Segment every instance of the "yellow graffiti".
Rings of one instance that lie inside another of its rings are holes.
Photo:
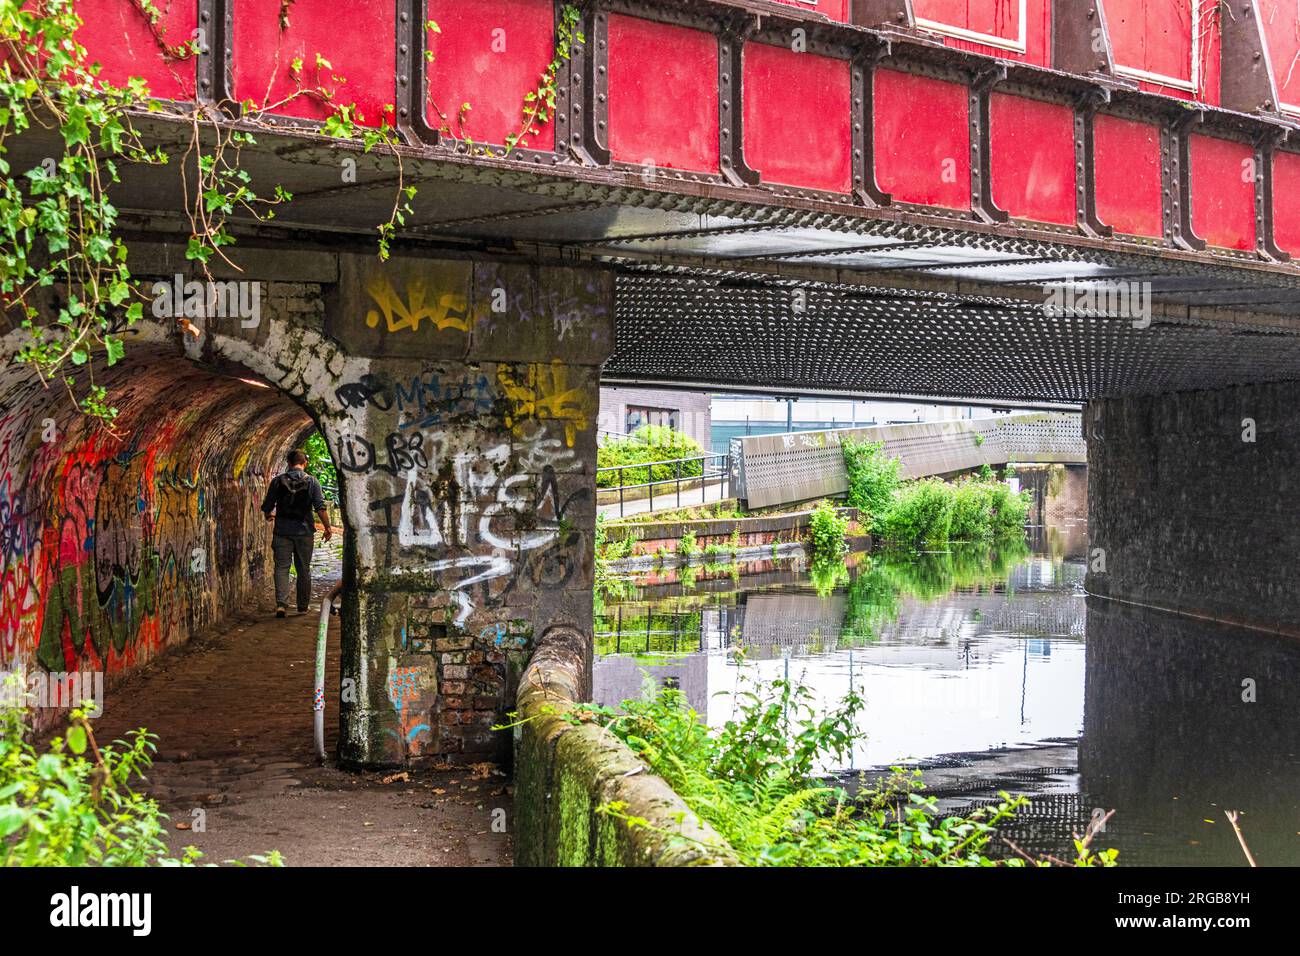
[[[367,285],[367,291],[380,308],[368,310],[366,321],[371,328],[378,327],[382,315],[388,333],[408,330],[418,332],[422,322],[427,321],[438,330],[454,329],[468,332],[470,327],[468,298],[464,292],[451,291],[435,296],[429,292],[425,280],[415,279],[408,284],[405,302],[387,278],[377,277]]]
[[[565,440],[568,447],[573,446],[577,433],[588,429],[593,409],[590,389],[571,386],[568,380],[568,367],[558,358],[549,365],[527,365],[524,379],[520,380],[514,367],[502,365],[498,370],[498,378],[502,392],[511,406],[505,422],[518,434],[522,424],[529,420],[552,420],[562,422],[565,430]]]
[[[232,473],[236,481],[240,480],[251,456],[253,446],[250,444],[242,446],[233,464]]]

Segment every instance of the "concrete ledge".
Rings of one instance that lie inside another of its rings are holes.
[[[594,724],[574,724],[564,718],[586,697],[585,678],[589,641],[575,628],[555,626],[545,632],[520,680],[515,747],[516,864],[522,866],[702,866],[736,865],[736,858],[721,836],[695,814],[661,778],[648,773],[630,749],[611,732]],[[625,802],[627,815],[647,819],[653,828],[629,828],[623,821],[596,813],[597,808],[612,801]]]
[[[678,540],[688,531],[694,531],[698,541],[716,538],[730,538],[736,531],[743,537],[751,535],[777,535],[783,532],[792,532],[795,540],[807,534],[813,509],[777,515],[759,515],[741,518],[724,518],[661,522],[612,520],[608,526],[607,535],[610,541],[631,538],[638,542]],[[858,508],[840,506],[836,509],[839,514],[856,522],[859,518]]]

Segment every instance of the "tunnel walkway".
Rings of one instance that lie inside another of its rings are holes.
[[[204,862],[220,862],[278,849],[289,866],[332,866],[511,865],[509,833],[493,832],[494,809],[509,822],[511,809],[507,778],[492,764],[420,771],[351,773],[317,763],[312,747],[310,699],[319,598],[339,578],[339,555],[318,545],[312,610],[281,621],[273,617],[273,597],[267,588],[256,603],[181,647],[159,657],[109,691],[95,731],[101,745],[141,725],[159,736],[157,758],[146,789],[169,815],[168,843],[175,855],[192,843],[204,852]],[[339,700],[339,630],[336,616],[330,629],[326,676],[326,701]],[[329,707],[326,719],[327,752],[334,753],[338,730],[338,711]]]

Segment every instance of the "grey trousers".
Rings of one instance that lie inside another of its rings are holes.
[[[310,563],[313,551],[314,535],[297,535],[293,536],[274,534],[272,544],[275,592],[277,606],[290,606],[290,566],[294,566],[297,578],[296,590],[297,608],[300,612],[306,611],[310,605],[311,588]]]

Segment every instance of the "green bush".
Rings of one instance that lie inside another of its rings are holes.
[[[704,450],[697,441],[685,434],[660,425],[644,425],[626,438],[607,442],[598,448],[598,468],[624,465],[632,465],[704,455]],[[664,480],[678,477],[687,478],[700,477],[703,473],[703,461],[695,461],[679,465],[661,465],[643,468],[626,467],[622,472],[602,472],[598,474],[598,487],[602,488]]]
[[[302,447],[309,460],[305,469],[308,473],[315,477],[320,484],[326,488],[335,489],[331,497],[337,493],[338,485],[338,479],[336,470],[326,442],[320,431],[314,431]]]
[[[992,516],[992,537],[996,538],[1022,534],[1027,518],[1030,505],[1029,495],[1026,490],[1014,495],[1006,483],[998,482],[993,485],[990,505]]]
[[[951,540],[962,542],[980,542],[993,537],[992,508],[994,485],[980,482],[966,481],[952,486],[952,517],[949,535]]]
[[[850,438],[845,438],[841,446],[849,482],[847,502],[850,506],[858,508],[864,521],[872,521],[881,516],[891,507],[895,493],[900,484],[899,471],[902,463],[896,458],[885,457],[882,443],[857,442]]]
[[[839,514],[836,508],[830,501],[822,500],[814,511],[809,519],[810,537],[810,556],[814,563],[825,562],[837,562],[847,550],[846,539],[849,523],[847,518]]]
[[[928,479],[903,484],[883,516],[876,522],[875,530],[882,538],[899,545],[941,547],[950,542],[984,543],[1022,534],[1029,506],[1027,493],[1013,494],[1004,482],[980,478],[949,484],[937,479]]]
[[[876,526],[882,536],[888,540],[901,544],[943,545],[949,540],[952,518],[952,493],[949,486],[937,479],[926,479],[904,485],[897,494],[891,506]]]

